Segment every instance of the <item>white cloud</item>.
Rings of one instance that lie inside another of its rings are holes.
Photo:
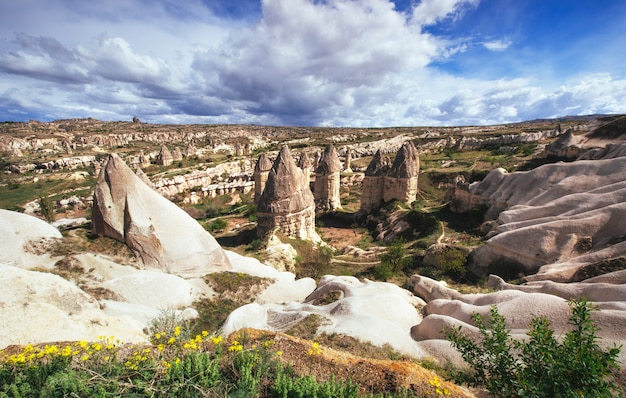
[[[503,51],[510,47],[512,44],[512,42],[507,40],[495,40],[493,41],[485,42],[484,41],[483,46],[489,50],[494,51]]]
[[[263,0],[260,21],[219,19],[198,0],[180,3],[173,0],[126,0],[114,3],[65,1],[47,2],[37,9],[35,0],[1,2],[0,13],[6,20],[0,31],[0,119],[20,114],[50,118],[91,116],[109,119],[126,119],[136,114],[146,121],[163,122],[290,124],[363,126],[466,124],[500,123],[527,118],[558,116],[564,113],[623,112],[626,81],[610,74],[579,76],[576,80],[545,82],[531,77],[523,79],[468,79],[444,73],[434,63],[451,59],[471,49],[468,39],[430,34],[428,27],[461,19],[468,8],[479,6],[477,0],[425,0],[401,14],[389,0]],[[506,40],[493,40],[481,44],[490,51],[503,51],[513,44]]]

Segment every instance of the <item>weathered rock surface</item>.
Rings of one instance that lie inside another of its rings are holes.
[[[395,199],[405,203],[409,204],[415,201],[418,189],[418,181],[420,166],[417,150],[411,141],[406,141],[398,151],[391,167],[384,177],[383,201],[387,202]]]
[[[594,260],[611,258],[626,255],[620,237],[626,236],[626,227],[619,221],[626,216],[626,157],[605,160],[550,164],[527,172],[508,173],[502,169],[493,170],[482,182],[469,185],[463,195],[456,196],[457,202],[465,201],[462,207],[469,208],[482,203],[489,207],[487,217],[498,217],[487,244],[477,249],[473,255],[473,261],[478,271],[486,269],[493,263],[516,263],[525,274],[534,273],[547,264],[561,263],[561,267],[569,268],[570,278],[578,268],[569,267],[568,260],[578,264],[584,263],[582,256],[588,256],[592,253],[603,254]],[[558,277],[562,281],[568,277],[565,273]],[[491,273],[500,273],[495,269],[490,269]]]
[[[147,338],[142,331],[144,325],[129,318],[111,317],[100,310],[99,303],[72,283],[59,276],[50,273],[30,271],[0,263],[0,303],[0,315],[3,325],[0,329],[0,349],[12,344],[20,344],[65,341],[77,341],[81,340],[96,341],[100,335],[113,336],[123,341],[132,342],[146,342]]]
[[[282,306],[274,304],[263,304],[253,303],[240,308],[231,313],[223,328],[224,333],[229,333],[244,327],[253,327],[265,330],[285,330],[296,324],[310,314],[316,314],[326,319],[326,323],[319,328],[318,332],[346,334],[378,345],[389,344],[400,352],[423,357],[424,353],[409,335],[410,328],[421,321],[421,316],[416,307],[424,303],[405,290],[393,284],[367,281],[362,282],[353,277],[344,277],[327,276],[322,278],[316,290],[308,296],[304,303],[292,303]],[[329,304],[317,304],[321,300],[328,300],[331,296],[335,298]]]
[[[173,162],[173,157],[167,146],[163,145],[158,155],[157,154],[156,163],[159,165],[168,166],[172,164]]]
[[[322,154],[320,160],[315,172],[315,183],[314,196],[317,209],[327,211],[333,211],[341,208],[340,197],[340,174],[342,166],[335,148],[332,144],[328,144]]]
[[[408,140],[400,148],[397,153],[393,163],[389,167],[389,160],[383,156],[381,150],[376,153],[365,172],[365,176],[363,182],[361,202],[361,210],[365,212],[369,212],[380,205],[382,201],[387,202],[393,200],[397,200],[409,204],[415,201],[418,190],[419,164],[419,158],[416,147]]]
[[[270,171],[272,167],[272,163],[269,157],[266,153],[262,153],[259,157],[257,161],[255,166],[253,175],[254,181],[254,202],[257,204],[261,196],[265,187],[268,177]]]
[[[39,267],[50,267],[55,261],[50,255],[51,248],[55,247],[57,242],[62,236],[58,229],[54,227],[42,220],[32,216],[16,212],[0,209],[0,263],[27,269]]]
[[[296,165],[287,146],[283,146],[270,171],[264,191],[259,200],[257,212],[258,227],[257,228],[258,236],[262,236],[275,228],[279,228],[289,237],[317,242],[322,241],[315,230],[315,205],[313,196],[302,172]]]
[[[230,264],[222,249],[211,235],[183,210],[151,189],[135,175],[119,156],[111,154],[101,172],[94,195],[94,202],[92,214],[92,231],[101,236],[107,236],[126,243],[146,267],[156,268],[167,272],[184,276],[200,276],[207,273],[230,268]]]
[[[389,169],[390,161],[379,149],[375,154],[365,172],[362,186],[361,203],[360,207],[364,212],[369,212],[381,205],[383,198],[383,194],[384,184],[382,179]]]

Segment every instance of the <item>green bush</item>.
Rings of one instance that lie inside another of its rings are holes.
[[[505,320],[494,305],[491,309],[489,319],[490,330],[486,325],[482,316],[474,313],[472,319],[478,328],[482,338],[480,342],[474,342],[461,332],[461,328],[447,328],[444,332],[446,337],[461,354],[471,368],[471,372],[463,372],[458,375],[459,381],[486,388],[494,397],[611,397],[615,387],[610,378],[612,371],[618,368],[616,359],[621,349],[617,347],[604,350],[597,344],[596,327],[590,316],[592,306],[586,300],[571,301],[572,313],[569,322],[572,328],[561,341],[557,340],[546,317],[535,318],[531,322],[528,341],[513,340],[505,325]]]
[[[400,273],[412,261],[411,257],[407,256],[403,239],[398,239],[389,245],[387,250],[381,257],[381,263],[372,270],[375,278],[385,281]]]

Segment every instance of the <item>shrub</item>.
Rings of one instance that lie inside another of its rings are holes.
[[[385,281],[400,273],[412,260],[412,258],[406,255],[406,250],[404,247],[404,241],[399,239],[390,244],[387,251],[381,256],[381,261],[380,265],[376,266],[373,271],[375,278]]]
[[[513,340],[505,326],[505,320],[494,305],[491,309],[489,318],[490,330],[486,325],[482,316],[474,313],[472,319],[478,328],[482,339],[478,342],[474,342],[461,332],[461,328],[447,328],[444,332],[446,337],[461,354],[471,368],[471,372],[465,372],[458,375],[459,380],[474,386],[483,386],[494,396],[505,398],[512,397],[611,397],[615,386],[609,380],[612,371],[617,368],[616,359],[621,348],[615,347],[605,350],[598,346],[596,333],[597,329],[590,316],[591,304],[583,300],[571,301],[572,313],[569,322],[572,328],[559,343],[546,317],[535,318],[531,322],[528,341]]]
[[[40,207],[40,211],[45,220],[50,223],[55,221],[56,217],[54,206],[52,201],[49,196],[45,195],[40,195],[38,199],[38,203]]]

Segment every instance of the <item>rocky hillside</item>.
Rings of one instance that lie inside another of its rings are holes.
[[[626,325],[626,256],[622,226],[626,164],[622,155],[623,116],[611,116],[483,127],[366,129],[318,129],[248,126],[171,126],[89,120],[2,124],[0,138],[4,170],[0,182],[0,266],[3,270],[0,316],[7,326],[0,330],[0,349],[10,345],[59,341],[96,340],[99,335],[113,335],[125,341],[149,344],[149,322],[165,309],[176,311],[182,318],[210,324],[226,336],[247,328],[334,342],[330,336],[340,336],[440,367],[464,366],[460,356],[442,336],[443,327],[460,327],[475,336],[472,313],[487,314],[495,304],[516,338],[523,338],[533,317],[545,316],[559,335],[568,330],[569,300],[584,298],[594,301],[601,345],[624,344]],[[411,203],[368,201],[364,217],[359,196],[383,178],[365,179],[367,165],[408,147],[418,150],[416,193]],[[318,159],[331,142],[337,151],[336,167],[350,166],[340,173],[339,206],[313,214],[314,172],[305,178],[295,159]],[[254,202],[255,167],[259,152],[275,163],[266,182],[273,188],[259,195],[258,216]],[[304,228],[314,242],[289,238],[262,217],[278,211],[290,228]],[[307,199],[309,223],[301,226],[292,223],[291,201],[293,187]],[[195,149],[168,165],[156,163],[163,146]],[[368,372],[396,366],[390,363],[368,363]],[[257,238],[257,222],[269,231]],[[331,354],[339,368],[350,367]],[[284,336],[286,344],[306,344]],[[618,358],[626,364],[626,352]]]

